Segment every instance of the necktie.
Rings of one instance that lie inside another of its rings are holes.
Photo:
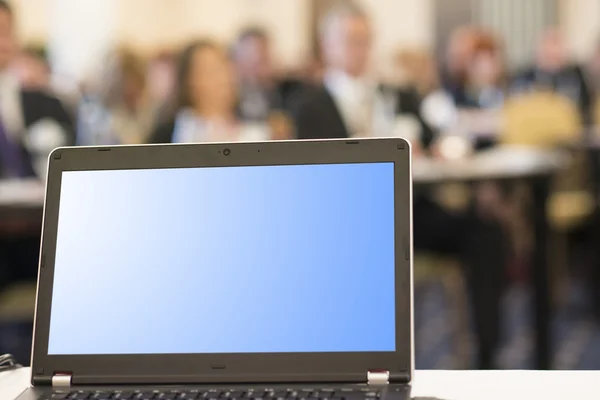
[[[28,169],[21,145],[8,135],[1,117],[0,119],[0,176],[7,178],[21,178],[27,176]]]
[[[368,137],[373,135],[373,112],[375,97],[370,88],[365,85],[357,86],[357,93],[356,106],[354,114],[355,122],[355,136],[360,137]]]

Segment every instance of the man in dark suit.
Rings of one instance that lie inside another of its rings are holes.
[[[537,51],[535,65],[516,75],[511,85],[511,92],[516,93],[539,89],[551,90],[570,99],[579,109],[583,120],[586,124],[591,122],[593,101],[593,93],[586,80],[584,72],[580,66],[569,62],[565,43],[561,33],[556,29],[550,29],[542,35]]]
[[[295,100],[294,115],[298,136],[302,139],[317,138],[321,135],[338,138],[349,137],[391,135],[413,136],[418,135],[426,146],[433,139],[433,130],[421,119],[419,95],[413,88],[400,88],[379,84],[368,72],[368,64],[371,46],[371,30],[367,19],[360,9],[349,3],[340,3],[327,14],[321,24],[322,54],[326,67],[322,84],[314,87],[307,87]],[[327,126],[326,133],[318,128]]]
[[[7,2],[0,0],[0,178],[24,178],[44,174],[45,158],[54,147],[73,144],[74,140],[74,129],[72,119],[63,106],[56,98],[40,90],[26,90],[22,88],[18,80],[10,70],[10,66],[16,54],[17,45],[14,30],[14,18],[12,10]]]
[[[370,50],[371,32],[368,18],[361,9],[349,3],[345,3],[331,9],[321,25],[321,40],[326,69],[323,85],[304,91],[293,114],[295,119],[298,138],[305,139],[338,138],[399,135],[410,138],[416,149],[431,142],[433,133],[419,116],[419,100],[413,92],[383,88],[368,77],[366,73]],[[499,224],[481,217],[474,212],[466,215],[449,213],[425,196],[416,196],[414,207],[414,243],[416,250],[420,250],[458,256],[464,265],[470,283],[476,330],[479,343],[478,366],[482,368],[492,368],[496,349],[499,339],[499,308],[506,257],[504,233]],[[401,112],[410,115],[415,123],[407,124],[402,120]],[[415,127],[420,135],[414,135]]]
[[[0,179],[19,179],[31,177],[43,178],[48,155],[55,147],[72,144],[74,140],[73,121],[61,103],[55,98],[39,90],[28,90],[22,89],[17,79],[10,71],[10,66],[16,53],[17,46],[14,31],[14,19],[12,10],[7,2],[0,0]],[[7,282],[17,279],[35,279],[37,268],[37,255],[39,251],[39,232],[15,236],[3,231],[0,240],[0,290]]]

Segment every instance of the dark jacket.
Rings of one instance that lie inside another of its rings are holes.
[[[302,139],[345,138],[351,136],[345,125],[341,114],[332,96],[324,85],[305,87],[292,105],[292,116],[296,126],[297,138]],[[400,89],[381,86],[379,90],[395,92],[398,97],[396,114],[407,114],[415,116],[422,126],[422,134],[421,141],[424,146],[428,146],[434,138],[434,131],[422,118],[420,114],[420,100],[418,94],[413,90]]]
[[[24,130],[23,135],[27,135],[30,128],[37,122],[44,119],[49,119],[59,124],[64,129],[65,137],[63,141],[64,145],[74,145],[75,141],[75,131],[73,118],[62,104],[57,98],[42,91],[34,90],[21,90],[21,107],[23,115]],[[24,158],[31,167],[29,169],[29,175],[34,176],[34,172],[32,156],[26,147],[22,144],[22,149]],[[2,175],[0,170],[0,176]]]
[[[172,143],[175,126],[175,119],[176,118],[172,117],[167,119],[163,122],[158,125],[152,133],[149,138],[149,143],[153,144],[164,143]]]

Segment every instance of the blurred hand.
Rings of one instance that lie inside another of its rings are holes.
[[[269,127],[271,132],[271,139],[276,140],[288,140],[294,138],[294,131],[293,124],[291,119],[288,115],[283,112],[272,112],[267,121]]]
[[[423,148],[420,142],[418,141],[411,141],[411,145],[412,153],[413,158],[419,158],[423,156],[424,154]]]
[[[470,142],[461,137],[455,136],[443,136],[434,141],[430,147],[431,151],[431,155],[435,158],[450,160],[455,160],[462,159],[469,156],[472,150]]]

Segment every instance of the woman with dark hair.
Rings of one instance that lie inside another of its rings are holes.
[[[266,124],[241,124],[236,115],[237,93],[233,66],[226,53],[220,46],[213,42],[204,40],[194,42],[187,46],[181,54],[177,68],[175,96],[175,105],[172,118],[158,128],[151,137],[151,143],[175,143],[217,141],[248,141],[269,139],[270,135]]]

